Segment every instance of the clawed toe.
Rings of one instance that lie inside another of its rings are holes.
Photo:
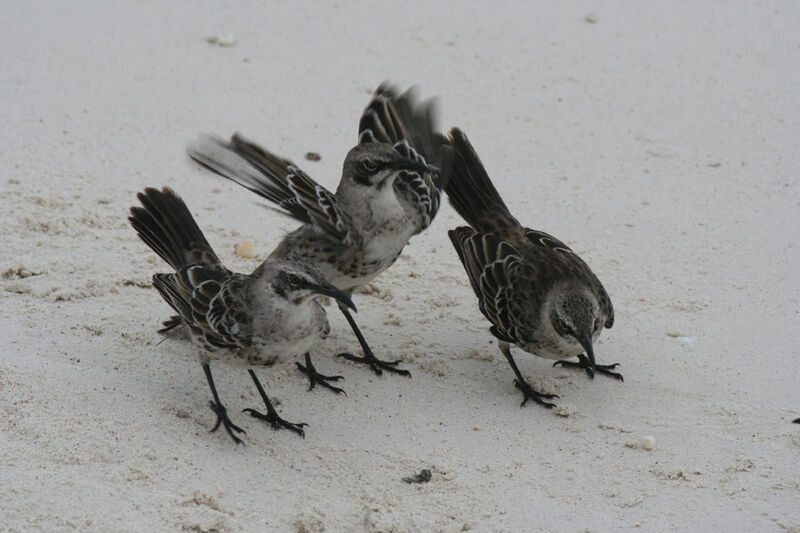
[[[310,384],[309,385],[309,391],[314,389],[317,384],[338,394],[341,393],[347,394],[342,388],[333,386],[328,382],[342,380],[345,378],[340,375],[330,376],[319,373],[311,362],[308,354],[306,357],[306,366],[299,362],[295,362],[299,370],[308,376]]]
[[[578,362],[563,360],[556,361],[553,365],[553,367],[559,366],[573,368],[579,368],[584,370],[592,380],[594,377],[595,373],[607,376],[616,379],[620,381],[624,381],[623,376],[619,373],[611,371],[621,364],[617,363],[604,365],[596,365],[592,368],[587,358],[582,354],[578,356],[579,360]]]
[[[528,400],[532,400],[538,404],[546,408],[551,409],[555,407],[555,404],[543,400],[548,399],[560,398],[558,395],[552,394],[541,393],[532,388],[527,382],[521,381],[515,378],[514,382],[515,386],[523,393],[524,399],[520,406],[520,407],[525,406]]]
[[[250,408],[242,410],[254,418],[265,421],[270,424],[272,428],[276,430],[283,429],[288,429],[295,432],[302,437],[304,437],[304,432],[303,427],[308,425],[305,423],[292,423],[280,418],[276,413],[269,413],[265,414]]]
[[[595,368],[596,373],[610,377],[624,382],[623,376],[619,373],[615,372],[611,372],[610,370],[616,368],[620,364],[616,363],[611,365],[599,365]]]
[[[243,444],[243,441],[234,434],[234,431],[239,433],[246,434],[246,432],[241,428],[232,423],[232,422],[228,416],[224,406],[216,404],[214,401],[209,402],[211,410],[217,415],[217,420],[215,425],[209,432],[215,432],[221,426],[223,426],[229,435],[236,444]]]
[[[382,375],[383,370],[393,373],[410,377],[411,373],[406,370],[396,368],[403,360],[387,361],[378,360],[374,355],[370,356],[359,357],[349,353],[340,353],[338,356],[353,362],[364,364],[369,364],[373,371],[378,375]]]

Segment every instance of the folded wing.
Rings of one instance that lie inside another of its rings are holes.
[[[512,298],[515,273],[520,266],[521,258],[511,245],[491,234],[479,234],[469,227],[460,227],[449,232],[449,236],[466,271],[471,284],[479,302],[479,309],[492,324],[491,331],[499,340],[514,343],[525,337],[521,325],[518,321],[519,313],[514,311],[519,307]]]

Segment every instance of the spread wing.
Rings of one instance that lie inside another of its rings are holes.
[[[428,227],[439,209],[441,195],[452,161],[452,151],[442,135],[436,133],[435,102],[430,100],[417,104],[412,88],[398,96],[395,89],[384,82],[375,92],[373,98],[363,113],[359,125],[359,144],[374,142],[389,144],[403,157],[439,167],[439,173],[402,172],[394,182],[394,190],[401,204],[416,222],[417,233]]]
[[[377,142],[394,145],[401,141],[405,141],[414,147],[415,153],[421,151],[421,157],[432,156],[432,150],[426,154],[425,150],[432,147],[432,141],[434,134],[434,105],[432,100],[421,105],[416,105],[412,88],[401,95],[397,94],[396,88],[384,82],[375,91],[372,99],[362,114],[359,124],[359,144],[369,142]]]
[[[347,244],[353,236],[349,219],[337,206],[335,195],[315,181],[289,160],[278,156],[236,134],[228,142],[203,134],[187,149],[191,157],[220,175],[231,180],[275,204],[292,217],[304,223],[311,223],[330,236]]]
[[[402,171],[394,181],[393,188],[398,200],[410,218],[414,219],[414,226],[418,233],[429,227],[439,208],[440,204],[441,191],[436,185],[430,173],[419,173]]]
[[[491,234],[479,234],[469,227],[460,227],[449,232],[449,236],[466,271],[472,287],[478,298],[480,311],[492,324],[491,332],[499,339],[508,342],[514,343],[525,337],[518,319],[521,315],[518,305],[512,297],[514,293],[513,286],[516,271],[520,268],[521,258],[513,247],[508,243]]]
[[[298,204],[304,211],[312,223],[321,229],[327,234],[334,237],[347,245],[351,244],[355,237],[350,220],[345,211],[338,208],[335,195],[314,181],[297,167],[289,166],[290,173],[287,177],[287,183]]]

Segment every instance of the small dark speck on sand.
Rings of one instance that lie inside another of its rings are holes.
[[[305,156],[306,159],[310,161],[320,161],[321,157],[319,153],[313,152],[307,152]]]
[[[430,469],[422,469],[420,473],[410,477],[403,477],[402,480],[403,481],[410,484],[419,484],[426,483],[430,481],[432,476]]]

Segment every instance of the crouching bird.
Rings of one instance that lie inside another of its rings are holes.
[[[622,375],[612,371],[617,365],[596,365],[593,344],[603,329],[612,327],[615,318],[612,303],[602,284],[584,261],[565,244],[551,235],[524,227],[513,217],[491,181],[478,156],[464,133],[455,127],[451,132],[449,140],[454,150],[454,163],[445,190],[452,205],[470,226],[449,230],[449,236],[478,298],[480,311],[492,324],[490,331],[499,341],[499,346],[516,375],[515,385],[524,394],[523,406],[529,399],[551,409],[555,404],[545,401],[558,396],[536,391],[522,376],[511,354],[510,345],[514,344],[525,351],[541,357],[559,360],[555,364],[582,368],[591,377],[598,373],[622,380]],[[578,363],[562,360],[578,356]]]

